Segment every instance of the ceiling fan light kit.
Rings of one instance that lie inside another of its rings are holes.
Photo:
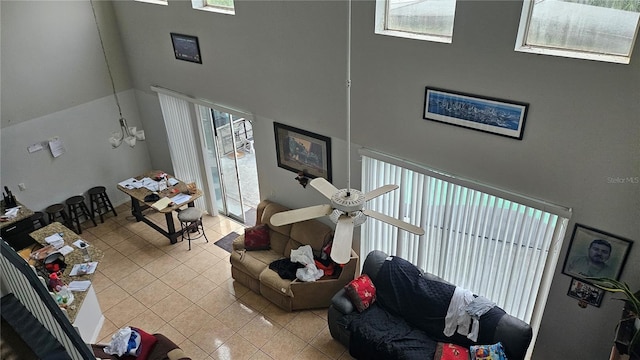
[[[322,217],[329,216],[330,220],[336,224],[336,228],[330,255],[333,261],[339,264],[344,264],[349,262],[354,228],[363,224],[369,216],[417,235],[424,235],[424,230],[406,222],[372,210],[364,209],[365,203],[369,201],[396,189],[398,185],[385,185],[366,193],[350,188],[350,112],[351,107],[350,98],[351,81],[350,76],[351,60],[351,0],[348,0],[347,73],[347,155],[347,189],[338,189],[324,178],[319,177],[308,181],[310,185],[330,200],[330,204],[312,206],[273,214],[270,221],[273,226],[281,226]]]

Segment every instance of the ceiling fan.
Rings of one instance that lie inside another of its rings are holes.
[[[417,235],[424,235],[424,230],[416,226],[403,221],[372,210],[364,209],[364,205],[368,201],[383,195],[398,188],[398,185],[385,185],[366,193],[350,188],[350,149],[351,85],[351,0],[348,0],[347,79],[347,164],[348,172],[346,189],[338,189],[324,178],[316,178],[308,182],[311,186],[330,200],[330,204],[319,205],[281,212],[272,215],[270,221],[275,227],[327,216],[336,224],[336,228],[332,246],[330,256],[336,263],[343,264],[347,263],[350,258],[354,228],[362,224],[369,216]]]

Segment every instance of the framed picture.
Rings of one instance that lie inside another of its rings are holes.
[[[310,178],[322,177],[330,182],[332,181],[331,162],[331,138],[316,134],[311,132],[274,122],[274,129],[276,146],[277,162],[279,167],[298,173],[303,172]]]
[[[587,304],[597,307],[600,307],[605,291],[591,284],[578,279],[573,278],[570,285],[567,295],[571,297],[575,298],[581,301],[581,306],[585,308]]]
[[[468,94],[441,89],[426,87],[423,118],[426,119],[499,135],[522,140],[524,128],[528,108],[528,104],[517,102]]]
[[[199,45],[198,38],[194,36],[180,34],[174,33],[170,33],[171,37],[175,56],[176,59],[202,64]]]
[[[563,273],[576,278],[585,279],[589,277],[605,277],[618,280],[622,271],[631,247],[632,241],[621,237],[580,224],[576,224],[573,231],[570,244],[568,249],[563,268]]]

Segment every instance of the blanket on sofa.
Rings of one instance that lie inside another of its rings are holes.
[[[375,303],[365,311],[351,321],[349,327],[351,333],[349,350],[351,356],[357,359],[386,360],[387,359],[416,360],[433,359],[437,345],[425,332],[412,326],[400,317],[393,315]]]
[[[405,344],[395,340],[395,336],[404,332],[421,342],[426,342],[420,337],[423,333],[433,345],[434,352],[436,342],[454,343],[466,347],[476,344],[461,334],[456,333],[450,337],[444,336],[445,317],[455,289],[454,285],[426,278],[420,270],[408,261],[398,257],[392,257],[383,263],[375,279],[377,306],[372,306],[351,322],[350,327],[353,336],[350,345],[352,356],[359,358],[375,358],[368,355],[372,348],[384,352],[384,345],[376,342],[384,342],[387,335],[392,338],[392,351],[402,354],[407,353],[409,357],[393,356],[397,358],[412,359],[412,343]],[[491,344],[496,325],[505,313],[502,309],[495,307],[480,317],[478,344]],[[420,330],[421,335],[411,332],[405,327]],[[364,329],[376,322],[380,322],[372,329]],[[430,357],[421,356],[424,360],[434,357],[432,352]],[[378,313],[390,313],[385,321],[387,315]]]

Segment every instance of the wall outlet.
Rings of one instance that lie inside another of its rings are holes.
[[[26,185],[23,183],[19,183],[18,186],[20,191],[25,191],[26,189]]]

